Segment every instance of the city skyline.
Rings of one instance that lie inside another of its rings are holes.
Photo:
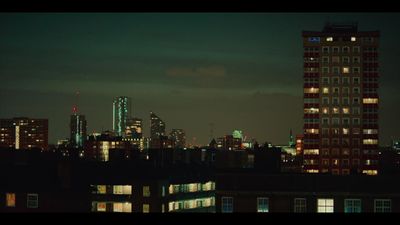
[[[88,133],[112,130],[112,100],[117,96],[127,96],[132,98],[133,116],[143,119],[144,136],[149,136],[150,130],[148,112],[152,110],[165,121],[168,130],[179,127],[186,131],[188,143],[196,136],[197,144],[209,144],[210,123],[214,124],[213,133],[215,138],[231,133],[235,129],[243,130],[243,134],[254,138],[260,142],[269,141],[275,144],[287,143],[290,128],[294,134],[302,134],[302,96],[303,92],[302,77],[302,45],[300,36],[302,30],[319,30],[326,22],[357,21],[361,30],[381,30],[380,65],[380,144],[389,144],[390,138],[399,138],[397,115],[400,109],[396,104],[400,97],[396,92],[397,75],[395,57],[400,50],[396,43],[399,36],[398,27],[400,14],[359,13],[345,14],[258,13],[250,14],[239,13],[201,14],[153,14],[82,14],[52,13],[18,14],[0,14],[3,27],[1,47],[3,87],[0,91],[0,99],[2,103],[1,118],[10,118],[22,116],[49,119],[49,144],[69,136],[69,117],[76,90],[81,93],[79,106],[81,114],[85,115],[88,125]]]

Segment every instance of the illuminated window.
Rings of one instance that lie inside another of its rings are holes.
[[[342,69],[342,73],[347,74],[350,72],[350,68],[348,67],[343,67]]]
[[[318,205],[317,212],[320,213],[333,213],[334,211],[334,199],[318,199],[317,202],[317,207]]]
[[[343,131],[343,135],[348,135],[349,133],[349,128],[343,128],[342,133]]]
[[[130,185],[114,185],[113,188],[113,194],[124,194],[128,195],[132,194],[132,186]]]
[[[269,212],[269,199],[267,198],[257,198],[257,212]]]
[[[363,129],[363,134],[378,134],[378,130],[376,129]]]
[[[319,129],[306,129],[305,132],[308,133],[315,134],[319,134]]]
[[[302,213],[306,212],[306,199],[304,198],[295,198],[294,201],[294,212],[301,213]]]
[[[383,213],[390,213],[392,211],[391,208],[391,200],[389,199],[375,199],[374,202],[374,212]]]
[[[338,107],[334,107],[333,106],[332,111],[334,114],[338,114],[339,112],[339,108]]]
[[[378,140],[376,139],[363,139],[363,144],[368,145],[374,145],[378,144]]]
[[[332,165],[337,166],[339,165],[339,160],[337,159],[333,159],[332,161]]]
[[[123,212],[123,203],[113,203],[113,212]]]
[[[343,109],[342,107],[343,113],[344,114],[349,114],[350,112],[349,108],[348,107],[344,107]]]
[[[328,42],[332,42],[333,41],[333,37],[327,37],[326,40]]]
[[[233,197],[222,197],[221,200],[222,203],[221,206],[222,213],[232,213],[233,211]]]
[[[363,103],[366,104],[377,104],[378,102],[378,98],[363,98]]]
[[[143,186],[143,197],[150,197],[150,193],[151,195],[150,190],[150,186]]]
[[[38,194],[27,194],[27,208],[38,208]]]
[[[323,109],[322,107],[322,113],[324,114],[328,114],[329,112],[329,108],[324,107]]]
[[[16,194],[14,193],[6,193],[6,206],[9,207],[15,207],[16,205]]]
[[[378,175],[378,174],[377,170],[363,170],[362,173],[368,175]]]
[[[323,94],[329,94],[329,88],[327,87],[325,87],[321,90],[323,90]]]
[[[148,204],[143,204],[142,208],[143,206],[143,213],[149,213],[150,211],[150,205]]]
[[[304,113],[315,114],[319,113],[319,109],[317,108],[305,108],[304,111]]]
[[[319,149],[304,149],[303,152],[304,155],[319,155]]]
[[[351,37],[351,41],[354,42],[356,41],[356,37]]]
[[[312,88],[304,88],[304,93],[318,93],[319,92],[319,88],[315,88],[311,87]]]
[[[106,185],[97,185],[97,193],[100,194],[106,194]]]
[[[101,212],[105,212],[106,210],[106,203],[104,202],[98,202],[97,205],[97,211]]]

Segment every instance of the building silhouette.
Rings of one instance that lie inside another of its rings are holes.
[[[378,166],[378,92],[378,51],[379,31],[358,31],[357,24],[333,24],[327,23],[322,31],[302,31],[304,54],[304,148],[303,152],[305,172],[318,173],[349,174],[352,169],[366,174],[376,175]]]

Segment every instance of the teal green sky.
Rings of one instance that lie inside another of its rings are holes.
[[[398,67],[400,14],[374,13],[175,13],[1,13],[0,18],[0,86],[0,118],[23,116],[49,118],[50,143],[68,137],[68,122],[74,100],[74,92],[80,90],[79,110],[87,116],[89,132],[112,129],[112,98],[123,94],[132,98],[134,115],[143,119],[145,135],[149,133],[149,111],[153,109],[166,123],[168,131],[173,128],[185,129],[190,142],[195,136],[197,145],[209,143],[210,123],[214,123],[214,137],[222,136],[236,129],[242,130],[245,136],[256,138],[259,142],[270,141],[276,144],[287,144],[290,127],[297,133],[302,133],[302,30],[321,30],[325,22],[359,21],[359,30],[381,30],[380,58],[381,66],[380,94],[381,98],[380,114],[381,144],[387,144],[391,137],[400,137],[398,116],[400,111],[397,87],[400,80]]]

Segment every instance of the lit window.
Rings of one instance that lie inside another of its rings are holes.
[[[27,194],[27,208],[38,208],[38,194]]]
[[[332,42],[333,41],[333,37],[327,37],[326,40],[328,42]]]
[[[15,207],[16,205],[16,194],[14,193],[6,193],[6,206],[9,207]]]
[[[334,107],[333,106],[332,111],[334,114],[338,114],[339,112],[339,108],[338,107]]]
[[[378,134],[378,130],[376,129],[363,129],[363,134]]]
[[[257,212],[269,212],[269,199],[267,198],[257,198]]]
[[[306,199],[304,198],[295,198],[294,201],[294,212],[301,213],[302,213],[306,212]]]
[[[113,190],[113,194],[123,194],[128,195],[132,194],[132,186],[130,185],[114,185]]]
[[[319,129],[306,129],[305,131],[306,133],[315,134],[319,134]]]
[[[356,41],[356,37],[351,37],[351,41],[354,42]]]
[[[305,108],[304,111],[304,113],[315,114],[319,113],[319,109],[317,108]]]
[[[323,89],[323,93],[326,94],[330,93],[329,92],[329,88],[328,87],[324,87]]]
[[[327,108],[322,108],[323,115],[324,114],[328,114],[329,113],[329,109]]]
[[[105,212],[106,210],[106,203],[104,202],[98,202],[97,205],[97,211],[100,212]]]
[[[363,139],[363,144],[368,145],[374,145],[378,144],[378,140],[376,139]]]
[[[149,213],[150,211],[150,205],[148,204],[143,204],[143,213]]]
[[[343,114],[349,114],[350,111],[349,108],[345,107],[344,109],[343,107]]]
[[[317,212],[320,213],[333,213],[334,211],[334,199],[318,199],[317,202],[318,202],[317,206],[318,204]]]
[[[375,199],[374,202],[374,212],[379,212],[387,213],[392,211],[391,208],[391,200],[389,199]]]
[[[363,98],[363,103],[366,104],[377,104],[378,102],[378,98]]]
[[[106,185],[97,185],[97,193],[100,194],[106,194]]]
[[[350,68],[348,67],[343,67],[343,70],[342,70],[344,74],[346,74],[350,72]]]
[[[349,133],[349,128],[343,128],[343,133],[344,135],[348,135]]]
[[[319,92],[319,88],[315,88],[311,87],[312,88],[304,88],[304,93],[318,93]]]
[[[319,149],[304,149],[303,152],[304,155],[319,155]]]
[[[150,197],[150,186],[143,186],[143,197]]]
[[[222,213],[232,213],[233,211],[233,197],[222,197],[221,200],[222,204],[221,205],[222,209]]]
[[[377,175],[378,174],[377,170],[363,170],[362,173],[368,175]]]

